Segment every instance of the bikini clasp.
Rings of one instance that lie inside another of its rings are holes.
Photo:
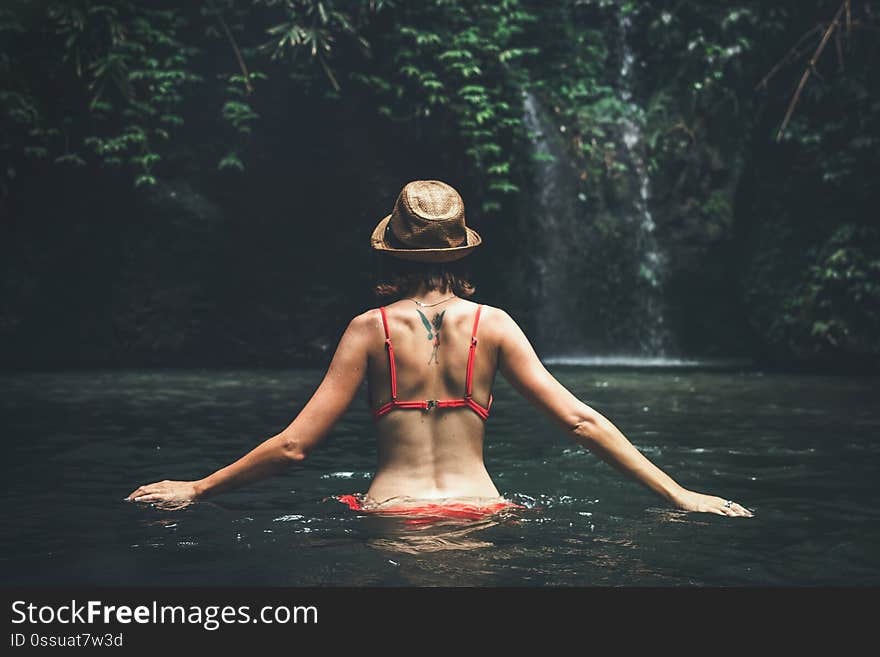
[[[437,407],[438,405],[438,400],[432,399],[428,400],[426,400],[426,406],[424,410],[429,411]]]

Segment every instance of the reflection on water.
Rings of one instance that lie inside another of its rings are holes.
[[[382,551],[400,552],[414,555],[445,550],[470,550],[493,547],[493,543],[482,539],[485,530],[498,524],[498,519],[470,520],[464,519],[434,519],[430,522],[418,523],[408,523],[400,518],[390,518],[386,516],[370,518],[375,524],[366,532],[374,536],[366,539],[367,545]]]
[[[876,483],[880,474],[880,411],[875,407],[877,379],[773,375],[732,370],[598,369],[556,366],[553,370],[574,393],[610,417],[652,460],[689,487],[735,499],[757,511],[754,519],[735,519],[676,511],[575,444],[498,380],[494,414],[487,427],[486,463],[502,495],[524,507],[480,518],[435,518],[423,523],[351,510],[333,496],[366,491],[375,468],[372,424],[366,403],[360,399],[305,466],[248,488],[182,508],[156,508],[122,501],[135,486],[155,480],[196,478],[234,459],[287,424],[318,383],[323,372],[109,372],[3,375],[0,379],[0,403],[7,471],[0,530],[9,538],[0,549],[0,582],[7,584],[170,584],[418,586],[451,585],[687,585],[880,584],[880,529]]]

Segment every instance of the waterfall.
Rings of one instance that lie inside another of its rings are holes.
[[[577,262],[578,254],[572,252],[572,246],[578,243],[577,235],[579,231],[576,203],[577,188],[574,168],[570,164],[568,153],[558,127],[547,116],[532,93],[526,91],[523,98],[524,122],[531,139],[535,171],[535,192],[532,204],[534,218],[530,218],[525,234],[531,234],[530,245],[533,268],[537,274],[530,290],[538,320],[536,342],[541,349],[567,349],[582,343],[578,322],[572,319],[578,315],[570,302],[577,297],[571,274],[572,265]]]
[[[639,341],[642,353],[657,356],[663,356],[670,342],[666,324],[663,291],[665,258],[657,243],[655,232],[656,226],[649,207],[651,184],[644,158],[642,109],[633,100],[633,71],[636,60],[630,42],[632,23],[631,14],[618,7],[619,45],[621,56],[618,91],[621,102],[626,106],[622,123],[622,141],[632,173],[638,180],[638,193],[632,203],[633,216],[627,219],[636,225],[634,249],[639,263],[638,276],[641,281],[640,292],[636,297],[637,302],[636,315],[640,329]]]
[[[536,330],[539,351],[552,357],[610,355],[652,357],[664,357],[670,343],[666,324],[663,291],[665,259],[655,236],[656,227],[650,210],[651,184],[644,156],[643,111],[633,100],[633,75],[636,59],[629,42],[632,18],[622,9],[618,9],[619,68],[614,72],[618,99],[625,108],[617,136],[618,156],[628,170],[619,178],[608,178],[613,186],[623,190],[623,201],[615,204],[589,203],[578,191],[578,172],[564,138],[565,128],[543,109],[538,98],[529,90],[523,93],[523,120],[530,138],[534,163],[534,190],[531,203],[534,226],[540,228],[530,243],[535,280],[530,290],[538,318]],[[616,226],[614,245],[597,225],[597,214]],[[606,260],[606,251],[622,251],[627,252],[626,265]]]

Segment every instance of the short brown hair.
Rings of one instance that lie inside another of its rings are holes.
[[[382,254],[375,254],[378,259],[376,282],[373,290],[379,297],[402,297],[412,293],[422,284],[431,289],[437,289],[443,292],[451,292],[460,297],[468,297],[474,294],[475,288],[470,279],[470,273],[463,260],[448,262],[422,262],[405,260]]]

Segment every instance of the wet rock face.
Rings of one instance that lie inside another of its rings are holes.
[[[698,123],[693,129],[693,136],[676,144],[667,144],[654,155],[657,165],[653,178],[655,193],[653,207],[658,227],[658,235],[668,255],[666,297],[669,305],[671,326],[686,353],[710,356],[748,352],[748,346],[744,342],[745,327],[744,314],[739,304],[738,273],[734,227],[734,200],[741,167],[739,156],[724,158],[718,149],[712,146]]]
[[[581,353],[624,353],[659,356],[675,350],[675,337],[668,328],[666,289],[668,256],[659,237],[653,210],[653,193],[644,134],[644,112],[634,100],[632,75],[637,60],[629,44],[629,17],[620,12],[617,33],[618,64],[608,67],[608,86],[616,89],[615,110],[620,119],[605,132],[605,169],[599,177],[582,185],[586,172],[580,174],[572,161],[571,147],[560,137],[566,127],[554,119],[531,92],[523,95],[523,118],[530,136],[534,166],[534,186],[529,207],[542,224],[542,232],[533,243],[534,303],[539,312],[537,343],[544,354]]]
[[[540,111],[541,98],[524,102],[525,122],[539,125],[534,131],[555,138],[531,141],[537,158],[532,203],[553,210],[553,226],[565,225],[559,244],[535,242],[544,255],[537,258],[536,276],[547,283],[544,296],[535,296],[547,319],[537,332],[543,350],[553,353],[573,352],[682,356],[714,356],[747,353],[747,328],[740,298],[734,207],[748,140],[734,140],[719,134],[710,117],[694,116],[672,82],[654,87],[640,78],[645,72],[632,45],[639,37],[626,11],[606,13],[603,37],[609,56],[597,85],[614,90],[614,95],[582,114],[600,125],[604,143],[593,141],[592,152],[603,151],[605,167],[593,168],[586,182],[581,171],[576,202],[566,204],[545,190],[569,192],[557,178],[570,174],[565,167],[544,161],[543,154],[549,152],[557,163],[571,157],[572,147],[558,144],[562,126],[554,113]],[[580,128],[589,134],[589,122]]]

